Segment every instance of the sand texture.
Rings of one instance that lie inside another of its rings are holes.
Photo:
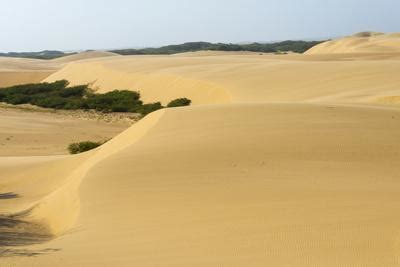
[[[73,84],[91,83],[100,93],[115,89],[139,90],[146,101],[167,101],[179,97],[189,97],[195,102],[192,107],[159,110],[149,115],[99,148],[76,156],[0,157],[0,266],[194,266],[359,267],[400,267],[400,108],[400,59],[396,53],[300,55],[269,55],[222,53],[212,55],[202,52],[176,56],[118,56],[71,62],[45,80],[69,79]],[[357,38],[384,38],[379,33]]]

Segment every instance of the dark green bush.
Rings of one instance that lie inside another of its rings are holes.
[[[69,82],[65,80],[61,80],[51,83],[28,84],[15,86],[4,88],[0,88],[0,102],[5,102],[11,104],[30,104],[46,108],[70,110],[85,109],[90,109],[102,112],[128,112],[139,113],[146,115],[156,110],[164,108],[160,102],[144,104],[140,99],[140,92],[124,90],[116,90],[102,94],[94,94],[92,90],[87,85],[83,85],[68,87]],[[170,102],[167,107],[174,107],[190,105],[191,101],[186,98],[181,98]]]
[[[15,95],[10,95],[5,97],[3,100],[4,101],[11,104],[16,105],[21,104],[25,104],[30,102],[30,97],[25,95],[19,94],[13,94]]]
[[[116,90],[103,94],[93,94],[89,95],[86,101],[89,109],[94,109],[98,111],[107,112],[136,112],[143,103],[140,100],[140,95],[138,92],[123,90]]]
[[[186,98],[178,98],[180,99],[176,99],[170,102],[167,106],[169,108],[175,107],[188,106],[191,104],[191,100]]]
[[[70,153],[71,154],[77,154],[85,152],[96,148],[105,143],[103,142],[99,142],[85,141],[83,142],[73,143],[68,146],[68,150]]]
[[[66,88],[62,88],[61,91],[60,89],[58,95],[62,97],[68,98],[71,97],[78,97],[80,98],[86,95],[87,93],[87,86],[83,85],[78,86]]]
[[[140,109],[140,113],[144,115],[146,115],[157,110],[164,108],[160,102],[155,102],[157,103],[146,104],[142,105]]]

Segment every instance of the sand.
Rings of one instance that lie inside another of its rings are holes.
[[[105,92],[116,89],[127,89],[140,91],[144,102],[152,102],[161,101],[166,104],[173,99],[181,97],[187,97],[193,100],[194,104],[246,103],[263,102],[300,102],[309,101],[316,102],[323,99],[324,102],[359,103],[375,104],[382,98],[400,95],[400,77],[398,73],[400,66],[400,58],[384,56],[384,60],[375,54],[369,57],[352,55],[347,57],[333,55],[327,56],[305,55],[284,55],[280,56],[266,55],[235,55],[229,54],[217,56],[196,57],[190,56],[173,57],[167,56],[130,56],[72,63],[49,77],[45,81],[53,81],[65,78],[75,84],[84,84],[89,83],[100,92]]]
[[[151,114],[98,149],[76,156],[0,157],[0,215],[0,259],[3,266],[302,266],[399,266],[399,210],[400,110],[398,106],[400,93],[399,58],[394,54],[350,55],[239,55],[222,53],[217,55],[148,56],[110,57],[70,63],[46,80],[66,78],[77,84],[90,81],[100,92],[116,89],[140,90],[146,101],[167,100],[184,96],[194,99],[193,107],[160,110]]]
[[[323,43],[312,48],[306,54],[328,54],[335,53],[339,54],[344,53],[400,53],[400,37],[399,33],[393,33],[389,34],[370,32],[363,32],[354,35]]]
[[[66,115],[42,112],[25,111],[6,109],[0,107],[0,145],[0,156],[35,156],[58,155],[64,155],[68,153],[67,146],[73,142],[88,141],[105,141],[112,138],[129,127],[131,123],[122,121],[120,122],[116,121],[110,123],[102,120]]]
[[[111,52],[103,51],[88,51],[84,52],[81,52],[77,54],[72,55],[59,58],[51,60],[54,62],[61,63],[68,63],[76,61],[84,60],[89,59],[107,57],[115,56],[119,56],[120,55]]]
[[[50,75],[64,67],[67,63],[78,61],[113,56],[117,56],[117,54],[103,51],[92,51],[88,52],[83,52],[73,55],[51,60],[44,60],[20,58],[0,57],[0,87],[4,87],[28,83],[37,83],[42,81]]]
[[[35,83],[40,82],[51,74],[60,69],[62,66],[41,60],[28,59],[12,58],[0,57],[0,87],[4,87],[27,83]]]

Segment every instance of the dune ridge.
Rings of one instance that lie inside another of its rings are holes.
[[[76,54],[63,57],[54,59],[52,60],[53,62],[62,63],[68,63],[81,60],[86,60],[95,58],[99,58],[115,56],[119,56],[118,54],[106,51],[84,51],[86,52],[81,52]]]
[[[192,99],[194,105],[201,104],[279,102],[289,102],[320,101],[342,103],[379,104],[381,98],[400,95],[399,87],[400,79],[397,73],[400,66],[400,58],[388,58],[384,56],[376,59],[355,57],[350,59],[339,56],[292,55],[278,56],[242,55],[223,54],[219,56],[196,57],[156,56],[135,56],[117,57],[72,63],[44,80],[50,82],[61,79],[67,79],[73,84],[91,84],[99,93],[117,89],[139,90],[145,102],[154,102],[161,101],[164,105],[174,98],[185,97]]]
[[[88,170],[101,161],[127,146],[131,145],[141,138],[147,132],[163,113],[162,111],[152,114],[147,118],[128,130],[119,135],[116,139],[111,140],[101,147],[101,149],[78,156],[81,160],[75,161],[76,166],[72,167],[69,164],[69,160],[66,161],[71,170],[67,172],[69,175],[63,174],[62,183],[48,195],[30,204],[32,206],[26,207],[22,210],[14,211],[15,214],[26,213],[25,211],[29,211],[28,219],[34,222],[43,224],[48,231],[53,235],[58,235],[63,233],[69,229],[76,220],[79,210],[79,200],[77,192],[82,178],[84,177]],[[8,211],[8,216],[14,215]],[[0,210],[0,214],[5,212]]]
[[[364,32],[343,38],[326,42],[318,45],[312,48],[305,53],[308,54],[326,54],[361,53],[400,53],[400,38],[399,33],[393,33],[387,34],[381,33],[367,32]]]
[[[88,52],[84,52],[51,60],[46,60],[22,58],[0,57],[0,87],[4,87],[27,83],[36,83],[40,82],[67,64],[75,61],[114,56],[118,56],[117,54],[104,51],[90,51]]]

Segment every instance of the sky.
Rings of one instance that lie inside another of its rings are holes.
[[[194,0],[42,0],[0,0],[0,52],[19,51],[38,51],[46,49],[69,51],[75,50],[150,47],[194,41],[203,41],[233,43],[257,41],[275,41],[291,39],[321,39],[353,34],[362,31],[400,32],[400,0]]]

